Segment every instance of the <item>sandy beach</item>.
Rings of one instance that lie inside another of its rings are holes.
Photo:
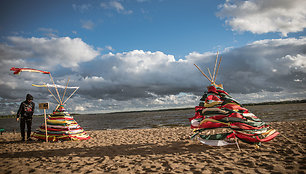
[[[273,122],[269,124],[285,136],[279,136],[269,142],[263,143],[260,149],[255,149],[253,145],[249,145],[242,142],[239,143],[241,150],[240,153],[235,145],[220,147],[213,147],[202,144],[198,141],[190,140],[189,136],[193,133],[189,127],[160,128],[144,129],[107,130],[87,131],[92,139],[85,141],[45,142],[36,141],[30,142],[20,142],[20,133],[6,132],[0,136],[0,173],[306,173],[306,162],[305,149],[306,141],[305,134],[306,120],[301,120],[289,122]]]

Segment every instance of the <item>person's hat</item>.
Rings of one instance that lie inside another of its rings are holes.
[[[31,94],[27,94],[26,96],[26,100],[33,100],[33,96]]]

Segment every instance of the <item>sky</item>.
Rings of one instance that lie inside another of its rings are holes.
[[[58,104],[46,88],[33,87],[32,84],[52,84],[49,75],[39,73],[23,72],[15,76],[9,68],[32,68],[51,72],[55,84],[81,87],[67,102],[66,107],[70,113],[97,113],[193,107],[196,105],[210,83],[196,68],[195,63],[208,75],[208,68],[213,72],[216,55],[223,56],[215,83],[224,85],[224,89],[240,103],[254,103],[270,101],[298,100],[306,98],[306,21],[305,0],[165,0],[68,0],[64,1],[58,0],[0,0],[0,115],[15,114],[27,93],[33,94],[35,104],[49,102],[51,111]],[[65,99],[72,93],[74,89],[67,89]],[[64,89],[59,89],[60,99],[65,92]],[[50,90],[57,97],[56,90]],[[36,113],[43,113],[38,108]]]

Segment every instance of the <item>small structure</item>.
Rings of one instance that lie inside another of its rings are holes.
[[[83,129],[66,110],[65,111],[64,105],[60,105],[54,110],[53,114],[49,115],[47,119],[47,131],[48,139],[49,141],[68,140],[85,140],[90,139],[90,137]],[[38,139],[45,140],[46,138],[45,129],[46,131],[45,124],[42,124],[34,133],[32,136]]]
[[[37,129],[32,136],[39,139],[52,141],[65,140],[85,140],[90,139],[90,136],[83,130],[69,113],[65,110],[64,105],[73,95],[80,87],[68,87],[69,78],[66,86],[58,85],[55,84],[50,72],[29,68],[17,68],[13,67],[9,70],[14,71],[14,74],[19,74],[24,71],[27,72],[32,72],[45,74],[49,74],[51,80],[53,84],[33,85],[31,86],[40,87],[45,87],[50,93],[58,103],[57,107],[53,112],[53,114],[49,115],[45,123]],[[70,96],[65,100],[64,100],[67,89],[74,89]],[[58,88],[64,89],[64,93],[61,99]],[[57,92],[57,97],[55,96],[49,88],[55,88],[56,94]],[[47,130],[46,128],[45,124],[47,126]]]
[[[34,133],[32,136],[38,139],[44,140],[47,139],[50,141],[69,140],[85,140],[90,139],[90,137],[84,130],[65,109],[64,105],[73,94],[77,91],[79,87],[68,87],[69,80],[68,78],[67,84],[66,86],[58,85],[53,84],[53,85],[48,84],[42,85],[33,85],[31,86],[40,87],[46,87],[50,93],[56,100],[58,104],[56,108],[51,115],[49,115],[46,121],[46,124],[45,123],[40,126]],[[64,99],[66,92],[67,88],[74,89],[75,89],[69,97],[64,101]],[[57,88],[64,88],[65,90],[62,98],[60,98]],[[56,98],[54,94],[48,89],[53,86],[58,94],[58,98]],[[46,138],[46,132],[47,130],[47,134],[48,138]],[[46,126],[44,125],[47,125],[47,129]]]
[[[195,107],[195,113],[194,117],[190,118],[191,128],[195,131],[191,138],[197,137],[204,144],[215,146],[222,146],[230,144],[236,144],[240,150],[237,139],[246,143],[258,145],[262,142],[269,141],[276,137],[279,133],[267,124],[250,112],[228,94],[223,88],[223,84],[217,85],[215,82],[220,66],[221,56],[216,70],[216,66],[218,61],[218,53],[217,56],[212,76],[208,68],[208,71],[210,78],[196,65],[195,65],[208,80],[212,83],[207,87],[207,91],[200,100],[199,105]]]

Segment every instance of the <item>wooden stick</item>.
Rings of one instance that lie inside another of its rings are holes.
[[[70,78],[68,77],[67,83],[65,88],[64,93],[62,99],[62,101],[64,101],[64,97],[66,92],[66,88],[67,89]]]
[[[56,111],[60,105],[61,104],[58,104],[55,109]]]
[[[213,75],[213,79],[211,80],[215,79],[215,75],[217,62],[219,52],[217,52],[216,60],[215,63]],[[213,83],[215,82],[214,80]]]
[[[281,133],[278,135],[280,135],[286,139],[286,140],[291,141],[289,142],[296,144],[304,153],[304,149],[300,147],[299,143],[297,142],[293,142],[295,141],[291,140],[285,136]]]
[[[207,69],[211,79],[212,81],[213,78],[209,69],[208,67]]]
[[[283,135],[283,133],[282,133],[279,131],[278,130],[279,134],[280,135],[284,138],[292,143],[296,144],[304,153],[304,149],[299,146],[300,144],[300,143],[292,140]],[[275,130],[277,130],[273,128],[275,127],[269,126],[270,128]]]
[[[70,97],[79,89],[77,87],[74,92],[67,98],[63,104],[65,104]]]
[[[55,99],[58,103],[60,103],[54,95],[49,89],[50,88],[46,87],[47,89],[50,93]]]
[[[202,110],[202,114],[203,114],[207,111],[216,111],[221,112],[225,114],[226,114],[229,112],[218,108],[206,108]]]
[[[215,82],[219,69],[222,58],[222,57],[221,55],[219,60],[217,69],[216,74],[214,78],[214,82]]]
[[[45,125],[45,132],[46,138],[46,142],[48,142],[48,136],[47,131],[47,127],[46,114],[46,109],[44,109],[44,113]]]
[[[59,104],[62,104],[62,102],[57,88],[52,77],[51,73],[49,74],[51,79],[53,83],[58,96],[58,98],[60,102]]]
[[[212,83],[212,82],[202,70],[195,64],[194,64],[203,75]]]
[[[240,153],[241,151],[241,150],[238,143],[237,138],[235,135],[235,141],[237,146],[239,150]]]

